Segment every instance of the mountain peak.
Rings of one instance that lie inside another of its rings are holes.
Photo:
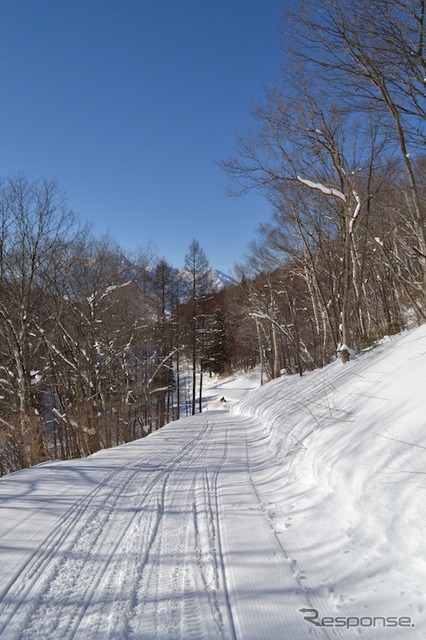
[[[216,292],[227,288],[233,284],[236,284],[236,280],[230,276],[217,269],[211,266],[208,273],[209,279],[213,288]]]

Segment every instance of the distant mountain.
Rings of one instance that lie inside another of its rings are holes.
[[[212,292],[217,293],[228,288],[230,285],[238,283],[235,279],[211,266],[207,273]],[[178,276],[180,280],[182,287],[181,301],[184,302],[190,298],[191,294],[190,275],[183,269],[178,270]]]
[[[124,279],[140,281],[146,275],[151,281],[154,277],[158,265],[154,263],[146,266],[138,266],[129,260],[120,252],[111,252],[109,256],[109,262],[112,268],[118,271]],[[234,278],[213,267],[210,267],[207,274],[211,288],[216,293],[238,283]],[[188,295],[186,291],[189,280],[188,273],[183,269],[178,269],[171,267],[170,277],[179,279],[183,286],[181,296],[183,300],[187,299]]]
[[[218,292],[229,287],[230,285],[238,283],[235,279],[228,275],[220,271],[213,267],[210,267],[207,273],[209,281],[213,291]],[[182,282],[189,281],[190,277],[185,269],[181,269],[177,272]]]
[[[209,278],[212,285],[213,289],[217,292],[223,289],[227,289],[230,286],[237,283],[235,279],[228,275],[218,270],[213,267],[209,268]]]

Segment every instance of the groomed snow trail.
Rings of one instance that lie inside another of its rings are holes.
[[[171,424],[146,439],[78,461],[45,465],[10,476],[0,483],[0,492],[21,473],[28,477],[28,492],[39,499],[40,507],[29,516],[23,494],[5,506],[0,527],[0,557],[14,557],[0,577],[0,637],[8,640],[129,638],[148,639],[238,639],[251,640],[327,636],[327,632],[306,623],[298,609],[318,606],[314,595],[304,588],[303,579],[288,556],[262,502],[262,486],[272,469],[266,445],[261,447],[260,428],[256,421],[224,412],[209,412]]]

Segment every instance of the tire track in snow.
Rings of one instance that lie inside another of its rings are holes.
[[[68,509],[48,536],[4,589],[0,595],[0,637],[20,609],[24,606],[28,608],[29,604],[25,603],[34,586],[48,569],[49,563],[59,564],[59,558],[55,558],[59,550],[78,522],[83,520],[86,513],[104,487],[122,469],[114,469],[104,478],[102,484],[100,484],[88,494],[80,499]]]
[[[25,631],[22,638],[45,638],[47,633],[50,638],[74,637],[75,621],[81,619],[94,586],[108,565],[120,541],[120,528],[126,526],[128,518],[119,515],[119,504],[138,472],[125,470],[120,473],[116,473],[110,481],[102,486],[102,490],[90,499],[90,505],[77,520],[73,518],[72,527],[67,523],[65,534],[60,541],[60,546],[56,545],[48,550],[43,563],[35,572],[32,578],[33,586],[37,583],[37,593],[34,598],[30,590],[26,589],[25,600],[21,599],[13,614],[15,619],[25,617]],[[117,543],[110,544],[114,536]],[[13,599],[13,590],[8,596]],[[45,628],[47,619],[50,628]],[[8,639],[11,630],[8,626]]]
[[[170,567],[165,577],[160,575],[161,547],[172,548],[174,542],[176,547],[176,529],[173,530],[174,540],[164,541],[165,522],[167,518],[168,505],[174,503],[175,488],[176,480],[175,475],[181,468],[185,468],[194,457],[193,452],[197,446],[197,441],[191,436],[179,455],[170,464],[166,464],[163,473],[167,475],[160,491],[160,485],[158,477],[146,490],[142,502],[144,514],[140,516],[127,531],[122,540],[119,549],[113,554],[111,564],[96,585],[96,591],[84,613],[75,634],[74,638],[104,638],[133,637],[136,625],[138,638],[156,636],[145,630],[160,627],[159,616],[152,593],[158,593],[159,588],[166,580],[170,580]],[[179,625],[178,603],[175,604],[172,625],[172,637],[176,637],[176,629]],[[141,593],[149,593],[148,606],[141,604]],[[179,592],[179,598],[182,589],[173,583],[170,593]],[[152,526],[145,525],[150,512],[154,522]],[[205,424],[200,435],[201,443],[209,424]],[[176,564],[171,574],[178,575],[178,565]],[[195,451],[197,457],[201,456],[203,450]],[[184,533],[186,527],[180,527]],[[103,606],[106,600],[109,606]]]
[[[178,456],[170,463],[169,453],[176,453],[176,447],[171,446],[167,450],[167,457],[162,464],[163,469],[144,489],[139,508],[132,507],[136,512],[135,517],[126,530],[107,568],[100,577],[76,629],[76,633],[72,637],[88,639],[101,637],[106,638],[127,637],[131,636],[131,626],[129,621],[132,617],[132,611],[137,605],[137,591],[153,548],[161,536],[165,506],[165,498],[170,475],[175,467],[187,459],[195,444],[191,437],[182,447]],[[108,607],[104,606],[107,599]]]
[[[136,510],[130,518],[123,516],[117,523],[119,501],[126,501],[126,492],[131,484],[140,485],[139,477],[154,473],[151,469],[137,462],[132,464],[114,469],[102,479],[101,483],[88,494],[79,500],[66,512],[46,539],[2,593],[0,612],[0,637],[6,630],[8,640],[14,637],[14,631],[23,638],[46,638],[46,619],[52,620],[50,637],[73,638],[100,582],[120,544],[124,530],[128,529],[137,516]],[[142,505],[158,482],[167,480],[167,471],[160,469],[148,483],[145,490],[139,496],[138,503]],[[159,465],[166,465],[176,451],[176,446],[166,446],[160,456]],[[194,446],[191,440],[183,445],[175,462],[181,461]],[[22,634],[18,634],[18,629],[26,629]],[[100,549],[105,557],[98,557]]]
[[[146,638],[168,637],[173,638],[178,638],[181,620],[180,611],[182,586],[180,582],[185,545],[185,528],[181,523],[186,521],[189,504],[189,494],[184,502],[180,500],[181,515],[171,512],[172,496],[176,491],[176,486],[172,487],[177,480],[173,477],[165,494],[161,521],[153,543],[149,549],[140,578],[136,595],[136,604],[129,622],[129,637]],[[169,518],[173,518],[173,526],[169,525]]]
[[[240,568],[242,562],[239,547],[241,523],[247,524],[247,514],[253,517],[255,545],[261,540],[255,529],[267,516],[257,486],[257,476],[251,468],[246,419],[221,413],[212,420],[178,431],[179,438],[159,439],[152,452],[151,465],[139,461],[111,470],[93,490],[71,507],[11,585],[0,608],[0,634],[8,640],[18,639],[110,640],[120,638],[144,640],[182,639],[187,640],[236,640],[239,636],[254,638],[250,620],[240,626],[245,610],[240,596],[254,598],[258,568]],[[275,556],[280,569],[287,570],[295,590],[301,591],[283,549]],[[281,589],[286,599],[286,582],[278,580],[271,587]],[[261,527],[268,540],[277,535],[268,521],[269,532]],[[279,545],[270,540],[267,545],[270,550]],[[244,549],[250,566],[252,552]],[[234,499],[241,505],[234,515]],[[259,579],[268,574],[259,568]]]
[[[129,550],[129,546],[139,541],[143,553],[143,545],[146,544],[145,556],[148,553],[160,525],[163,513],[164,496],[169,476],[169,472],[163,471],[144,488],[141,504],[151,503],[151,507],[140,511],[134,510],[134,515],[126,527],[123,537],[119,537],[113,545],[106,563],[102,571],[98,571],[97,576],[90,586],[90,590],[85,600],[85,605],[80,611],[74,622],[69,638],[81,637],[85,639],[96,638],[104,635],[103,626],[105,613],[105,601],[108,590],[108,582],[114,570],[118,570],[118,575],[123,576],[123,567],[118,567],[118,557],[123,558],[124,552],[119,553],[119,548]],[[131,569],[129,559],[125,557],[124,562],[126,573]],[[94,597],[99,589],[101,593],[99,598]],[[129,543],[124,539],[130,537]],[[143,514],[148,513],[148,517]]]
[[[208,622],[203,615],[203,607],[194,579],[192,563],[194,544],[194,533],[192,529],[190,519],[197,476],[201,460],[205,455],[211,439],[211,425],[207,419],[204,424],[201,436],[194,440],[194,448],[170,471],[171,477],[165,498],[164,515],[157,537],[149,552],[148,561],[141,576],[138,592],[138,600],[131,620],[129,637],[146,638],[186,638],[187,634],[200,640],[205,636],[205,628]]]
[[[234,640],[237,638],[234,620],[231,606],[224,559],[221,530],[220,521],[219,497],[218,486],[219,475],[226,460],[228,455],[229,443],[229,425],[227,420],[225,426],[225,433],[224,452],[213,474],[211,489],[208,485],[207,499],[209,500],[213,490],[213,499],[214,511],[209,501],[211,512],[213,513],[216,524],[217,549],[218,563],[222,579],[224,602],[228,620],[230,632],[230,637]]]

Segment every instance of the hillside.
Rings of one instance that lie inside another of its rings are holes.
[[[250,376],[214,381],[204,398],[209,411],[174,423],[143,439],[81,460],[47,463],[0,479],[0,638],[162,638],[298,639],[309,637],[346,637],[423,639],[426,620],[423,589],[426,582],[425,531],[426,516],[425,451],[426,325],[383,342],[347,365],[338,362],[300,378],[287,376],[259,388]]]

